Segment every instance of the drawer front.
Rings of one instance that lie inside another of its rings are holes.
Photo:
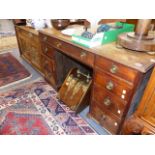
[[[82,62],[83,63],[88,65],[89,66],[93,67],[94,65],[94,54],[91,53],[84,50],[84,49],[77,47],[74,45],[67,43],[55,38],[43,35],[44,34],[40,34],[40,37],[41,41],[46,42],[47,42],[52,46],[57,49],[64,52],[66,54],[76,59],[77,60]]]
[[[47,80],[48,81],[52,84],[52,85],[54,88],[56,84],[55,69],[55,64],[53,60],[49,60],[47,57],[43,56],[42,55],[41,61],[43,73],[44,73],[45,77]]]
[[[121,118],[123,116],[126,104],[126,102],[122,100],[121,100],[116,96],[110,93],[104,89],[97,85],[94,85],[93,96],[93,100],[97,102],[100,106],[102,110],[106,110],[105,109],[117,116],[119,118]]]
[[[105,128],[106,129],[113,134],[117,134],[119,131],[120,120],[116,118],[108,112],[106,110],[102,111],[98,105],[94,102],[91,108],[90,112],[90,116],[92,117],[99,122],[99,124]]]
[[[54,59],[54,52],[55,54],[54,48],[49,45],[46,43],[42,42],[41,45],[42,46],[42,50],[43,54],[44,54],[49,57],[53,59]]]
[[[96,56],[96,60],[95,63],[96,61],[95,65],[100,68],[105,70],[105,71],[117,76],[118,76],[132,83],[134,83],[135,80],[138,73],[139,72],[135,70],[120,64],[107,59],[100,56]]]
[[[53,40],[52,37],[46,35],[39,32],[39,37],[42,42],[50,43],[54,41]]]
[[[120,99],[128,101],[130,98],[132,91],[132,85],[130,85],[123,80],[122,80],[119,78],[110,76],[98,69],[95,69],[95,83],[101,86],[101,87],[106,89],[106,90],[111,92],[119,97]]]

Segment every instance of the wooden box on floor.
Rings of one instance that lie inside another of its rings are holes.
[[[60,99],[62,101],[67,105],[73,110],[77,113],[83,110],[89,103],[90,93],[90,89],[92,81],[90,76],[88,75],[86,75],[81,72],[76,68],[72,68],[74,69],[71,69],[62,86],[59,91],[58,96]]]

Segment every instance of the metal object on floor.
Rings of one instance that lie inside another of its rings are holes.
[[[62,101],[73,110],[77,112],[76,113],[80,112],[89,104],[90,92],[90,88],[92,81],[91,77],[90,76],[83,73],[78,69],[76,68],[72,68],[69,73],[61,87],[59,91],[58,96],[60,99]]]

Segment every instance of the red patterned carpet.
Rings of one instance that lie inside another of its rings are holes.
[[[17,89],[0,95],[0,134],[15,135],[25,135],[23,134],[30,135],[66,135],[64,134],[71,135],[76,135],[97,134],[89,125],[89,124],[78,115],[76,115],[74,111],[71,110],[65,105],[56,98],[57,94],[55,90],[48,84],[43,80],[28,84],[30,85],[24,86]]]
[[[25,68],[22,64],[20,64],[16,58],[9,53],[3,53],[5,54],[0,54],[0,88],[19,81],[29,77],[30,75],[30,74]]]

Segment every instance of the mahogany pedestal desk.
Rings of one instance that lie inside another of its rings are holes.
[[[76,44],[71,41],[71,37],[63,35],[60,31],[56,30],[54,29],[44,29],[39,31],[39,36],[40,42],[42,49],[40,59],[41,66],[42,72],[46,80],[50,82],[52,86],[56,89],[60,87],[68,72],[72,67],[77,67],[84,72],[89,72],[92,76],[93,83],[91,87],[90,106],[89,117],[95,120],[102,126],[111,134],[119,134],[123,123],[125,118],[133,112],[142,95],[142,94],[152,70],[153,65],[155,61],[155,57],[142,53],[135,52],[128,50],[124,49],[120,49],[116,47],[116,43],[112,43],[100,46],[93,48],[86,48]],[[21,26],[17,28],[22,29]]]

